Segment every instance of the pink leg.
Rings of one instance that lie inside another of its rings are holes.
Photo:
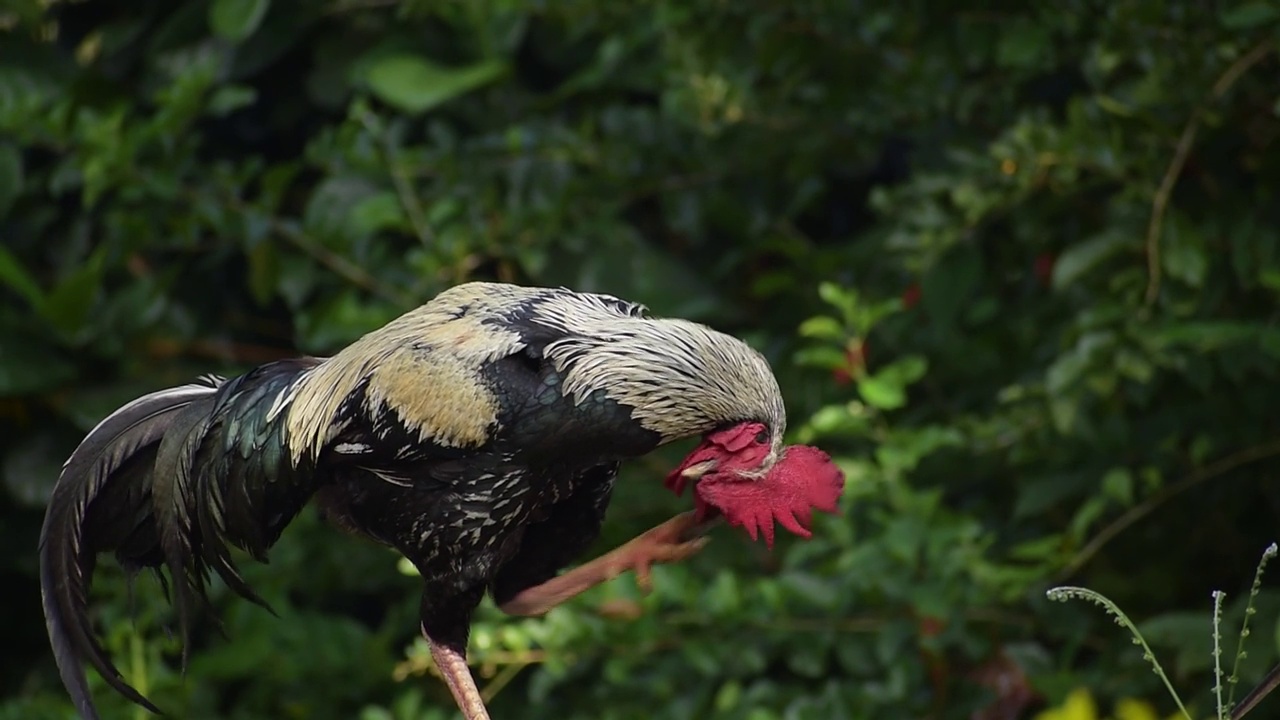
[[[432,656],[465,719],[466,720],[490,720],[490,716],[467,664],[464,653],[434,641],[424,633],[430,647]]]
[[[689,539],[699,528],[691,511],[677,516],[598,558],[534,587],[526,589],[499,607],[510,615],[535,616],[544,614],[554,607],[628,570],[634,570],[641,589],[647,592],[651,587],[651,566],[656,563],[670,563],[680,561],[698,552],[707,542],[706,538]]]

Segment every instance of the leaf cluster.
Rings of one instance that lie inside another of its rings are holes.
[[[1163,698],[1161,681],[1088,609],[1047,603],[1043,591],[1064,582],[1098,589],[1127,609],[1178,688],[1205,687],[1187,707],[1212,708],[1213,671],[1205,593],[1226,588],[1225,623],[1245,616],[1239,582],[1275,531],[1280,279],[1277,65],[1280,13],[1269,3],[1062,2],[1000,6],[691,0],[621,3],[598,0],[213,0],[189,3],[11,0],[0,9],[0,526],[3,617],[13,631],[0,658],[0,719],[70,718],[40,622],[34,551],[43,504],[64,457],[98,418],[139,393],[210,371],[234,373],[279,356],[330,352],[456,282],[483,278],[601,290],[738,334],[770,356],[788,399],[792,439],[827,448],[849,475],[843,516],[820,518],[814,541],[784,541],[772,554],[726,532],[688,566],[658,568],[655,594],[641,598],[625,577],[540,620],[512,621],[484,607],[471,651],[496,717],[569,719],[1017,717],[1087,686],[1096,696]],[[96,588],[107,645],[132,680],[181,718],[452,718],[449,701],[415,636],[416,587],[391,554],[331,531],[308,513],[249,578],[282,617],[216,597],[228,638],[202,637],[187,679],[178,677],[158,587],[144,577],[130,605],[124,577],[104,566]],[[656,482],[683,446],[626,469],[599,549],[617,544],[683,506]],[[1264,586],[1253,599],[1255,644],[1232,676],[1249,687],[1275,658],[1280,593]],[[103,693],[108,718],[134,713]]]

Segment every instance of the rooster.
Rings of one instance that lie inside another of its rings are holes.
[[[487,591],[508,614],[537,615],[628,569],[646,586],[651,564],[678,561],[701,549],[705,525],[718,516],[772,539],[773,519],[805,535],[812,507],[831,511],[844,481],[827,456],[811,448],[784,447],[785,413],[779,387],[765,359],[741,341],[690,321],[649,317],[645,307],[607,295],[493,283],[470,283],[454,287],[327,358],[301,358],[268,363],[232,380],[212,375],[141,397],[116,410],[94,427],[67,460],[51,497],[40,539],[41,585],[46,624],[62,679],[83,718],[97,720],[83,665],[86,660],[117,692],[156,713],[160,711],[122,678],[91,630],[86,601],[97,554],[113,551],[124,568],[166,570],[185,651],[194,609],[204,603],[212,573],[249,601],[265,605],[237,571],[232,546],[261,562],[289,522],[313,499],[333,524],[399,551],[423,578],[419,629],[466,720],[489,718],[465,657],[471,614]],[[675,440],[702,435],[703,442],[666,480],[675,491],[694,481],[698,510],[679,515],[596,560],[563,572],[597,537],[620,463]]]

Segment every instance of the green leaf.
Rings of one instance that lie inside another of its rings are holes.
[[[921,299],[925,309],[931,319],[941,325],[948,326],[966,309],[982,278],[983,270],[982,258],[975,248],[967,244],[956,246],[939,262],[931,268],[921,282]]]
[[[820,298],[825,302],[839,309],[844,309],[850,307],[856,303],[857,296],[855,290],[851,289],[846,289],[835,283],[831,282],[821,282],[818,287],[818,293]]]
[[[24,183],[22,159],[18,150],[10,144],[0,144],[0,220],[3,220],[16,200],[21,195]]]
[[[34,307],[39,307],[44,299],[43,293],[35,280],[16,257],[4,247],[0,245],[0,283],[15,291],[25,299]]]
[[[1072,246],[1063,252],[1055,262],[1052,275],[1052,285],[1055,290],[1060,290],[1074,283],[1091,270],[1114,254],[1130,246],[1134,239],[1121,231],[1110,231],[1086,241]]]
[[[417,55],[398,54],[375,59],[366,69],[365,81],[371,91],[382,100],[410,114],[420,114],[496,80],[506,72],[507,66],[502,61],[491,60],[459,68],[440,66]]]
[[[954,428],[942,426],[926,426],[915,430],[899,430],[895,439],[905,451],[914,457],[913,463],[927,456],[944,447],[954,447],[963,443],[963,435]]]
[[[44,317],[67,341],[74,342],[85,327],[94,304],[94,298],[101,290],[101,278],[108,247],[104,246],[89,257],[85,263],[68,274],[49,292],[41,308]]]
[[[847,405],[833,405],[822,408],[815,413],[810,420],[808,425],[814,433],[824,436],[842,435],[851,437],[861,435],[866,432],[869,425],[869,421],[864,407],[857,403],[853,403],[854,408]],[[855,408],[863,410],[855,413]]]
[[[1060,433],[1064,435],[1072,434],[1080,414],[1079,402],[1077,396],[1055,396],[1049,397],[1049,409],[1054,428]]]
[[[846,311],[847,319],[846,323],[852,325],[857,333],[865,336],[869,334],[883,319],[903,310],[903,305],[900,298],[891,298],[891,299],[872,304],[862,303],[850,311]]]
[[[246,252],[249,274],[248,280],[250,290],[256,302],[263,306],[267,305],[275,294],[280,274],[280,266],[277,246],[270,242],[259,242]]]
[[[407,221],[398,197],[394,192],[384,191],[363,199],[353,207],[348,218],[348,226],[351,232],[359,236],[369,235],[385,229],[398,229],[407,227]]]
[[[61,468],[58,450],[48,435],[37,435],[32,442],[23,443],[1,458],[3,462],[0,468],[7,494],[28,506],[38,507],[47,502],[49,494]]]
[[[828,316],[817,316],[808,319],[801,324],[798,331],[801,336],[836,341],[843,341],[845,337],[844,329],[836,319]]]
[[[1062,551],[1063,541],[1061,535],[1051,534],[1040,538],[1015,545],[1010,552],[1010,557],[1027,561],[1042,562],[1050,560],[1060,555]]]
[[[896,384],[905,387],[919,380],[926,374],[928,367],[928,362],[923,356],[905,356],[884,367],[876,373],[877,377]]]
[[[1220,16],[1220,21],[1225,28],[1233,30],[1244,30],[1268,23],[1280,18],[1280,9],[1272,2],[1250,2],[1224,10]]]
[[[1105,495],[1115,500],[1125,507],[1132,505],[1134,500],[1134,479],[1128,468],[1118,467],[1108,471],[1102,481],[1102,488]]]
[[[1274,359],[1280,359],[1280,330],[1272,329],[1269,328],[1259,339],[1260,348],[1269,356]]]
[[[1266,288],[1274,292],[1280,293],[1280,268],[1264,268],[1259,272],[1258,279],[1260,283]]]
[[[905,390],[901,384],[886,380],[878,376],[867,376],[860,379],[857,384],[859,393],[868,404],[883,410],[890,410],[899,408],[905,405],[906,397]]]
[[[1220,349],[1224,347],[1257,339],[1266,335],[1269,330],[1267,326],[1256,323],[1225,321],[1190,321],[1165,325],[1153,331],[1152,338],[1163,344],[1176,345],[1188,345],[1201,352]]]
[[[209,9],[208,19],[210,28],[216,35],[233,42],[239,42],[249,37],[260,25],[270,7],[270,0],[214,0]]]
[[[1085,494],[1090,486],[1091,479],[1080,473],[1070,474],[1050,474],[1032,478],[1019,485],[1013,511],[1013,517],[1017,519],[1032,517],[1051,511],[1071,499]]]
[[[726,713],[738,706],[741,701],[742,689],[741,683],[735,680],[731,680],[722,684],[715,696],[714,706],[717,713]]]
[[[397,313],[397,309],[381,304],[372,304],[362,301],[359,292],[348,289],[322,301],[316,302],[298,316],[298,345],[309,352],[325,352],[349,344],[373,328],[377,328],[393,319]]]
[[[257,89],[242,85],[220,86],[210,97],[207,108],[210,114],[216,116],[223,116],[242,108],[253,104],[257,99]]]
[[[1168,221],[1161,254],[1163,267],[1170,277],[1182,281],[1195,288],[1201,287],[1208,271],[1208,260],[1203,237],[1190,223],[1175,215]]]
[[[426,219],[428,224],[433,227],[441,227],[462,215],[464,208],[457,198],[451,197],[444,197],[430,205],[426,210]]]
[[[798,350],[793,357],[797,365],[830,369],[844,367],[848,359],[842,350],[829,346],[817,346]]]
[[[1210,625],[1208,613],[1202,612],[1170,612],[1146,620],[1138,624],[1138,628],[1152,646],[1169,648],[1175,650],[1174,660],[1179,668],[1191,672],[1209,668],[1212,660],[1212,638],[1208,629]]]
[[[37,393],[56,388],[75,377],[75,367],[55,350],[31,338],[16,339],[10,336],[5,342],[4,351],[0,356],[0,397],[10,397]]]
[[[652,243],[632,232],[617,229],[607,233],[586,252],[573,252],[562,246],[551,248],[542,277],[543,282],[569,286],[581,291],[608,293],[646,304],[657,314],[698,320],[722,305],[714,286],[703,279],[685,260],[658,244]],[[451,232],[461,233],[461,223],[449,223]]]
[[[1049,28],[1043,25],[1027,21],[1013,23],[1001,34],[997,47],[997,62],[1002,66],[1014,68],[1028,68],[1037,66],[1052,45],[1052,40]]]
[[[345,249],[352,246],[354,240],[364,236],[354,218],[355,209],[382,191],[366,178],[352,174],[329,177],[317,186],[308,201],[303,213],[303,228],[309,234],[314,235],[331,247]]]

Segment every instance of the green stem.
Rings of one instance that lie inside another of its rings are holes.
[[[145,697],[149,695],[148,669],[145,658],[144,644],[135,630],[129,635],[132,683],[139,693]],[[134,706],[134,720],[149,720],[149,714],[147,710],[139,706]]]
[[[1261,588],[1262,577],[1269,560],[1277,554],[1279,548],[1273,542],[1264,552],[1255,570],[1255,574],[1246,606],[1241,629],[1238,639],[1236,651],[1231,674],[1228,679],[1229,688],[1225,711],[1229,714],[1234,708],[1234,698],[1236,686],[1239,680],[1239,669],[1241,661],[1245,655],[1244,644],[1250,633],[1249,625],[1251,617],[1256,613],[1254,602]]]
[[[1193,720],[1156,657],[1137,627],[1130,619],[1113,601],[1099,593],[1087,588],[1071,586],[1063,586],[1050,589],[1046,594],[1048,600],[1063,602],[1073,599],[1085,600],[1100,606],[1120,624],[1129,631],[1135,643],[1143,649],[1144,657],[1152,666],[1156,675],[1160,678],[1182,714],[1188,720]]]

